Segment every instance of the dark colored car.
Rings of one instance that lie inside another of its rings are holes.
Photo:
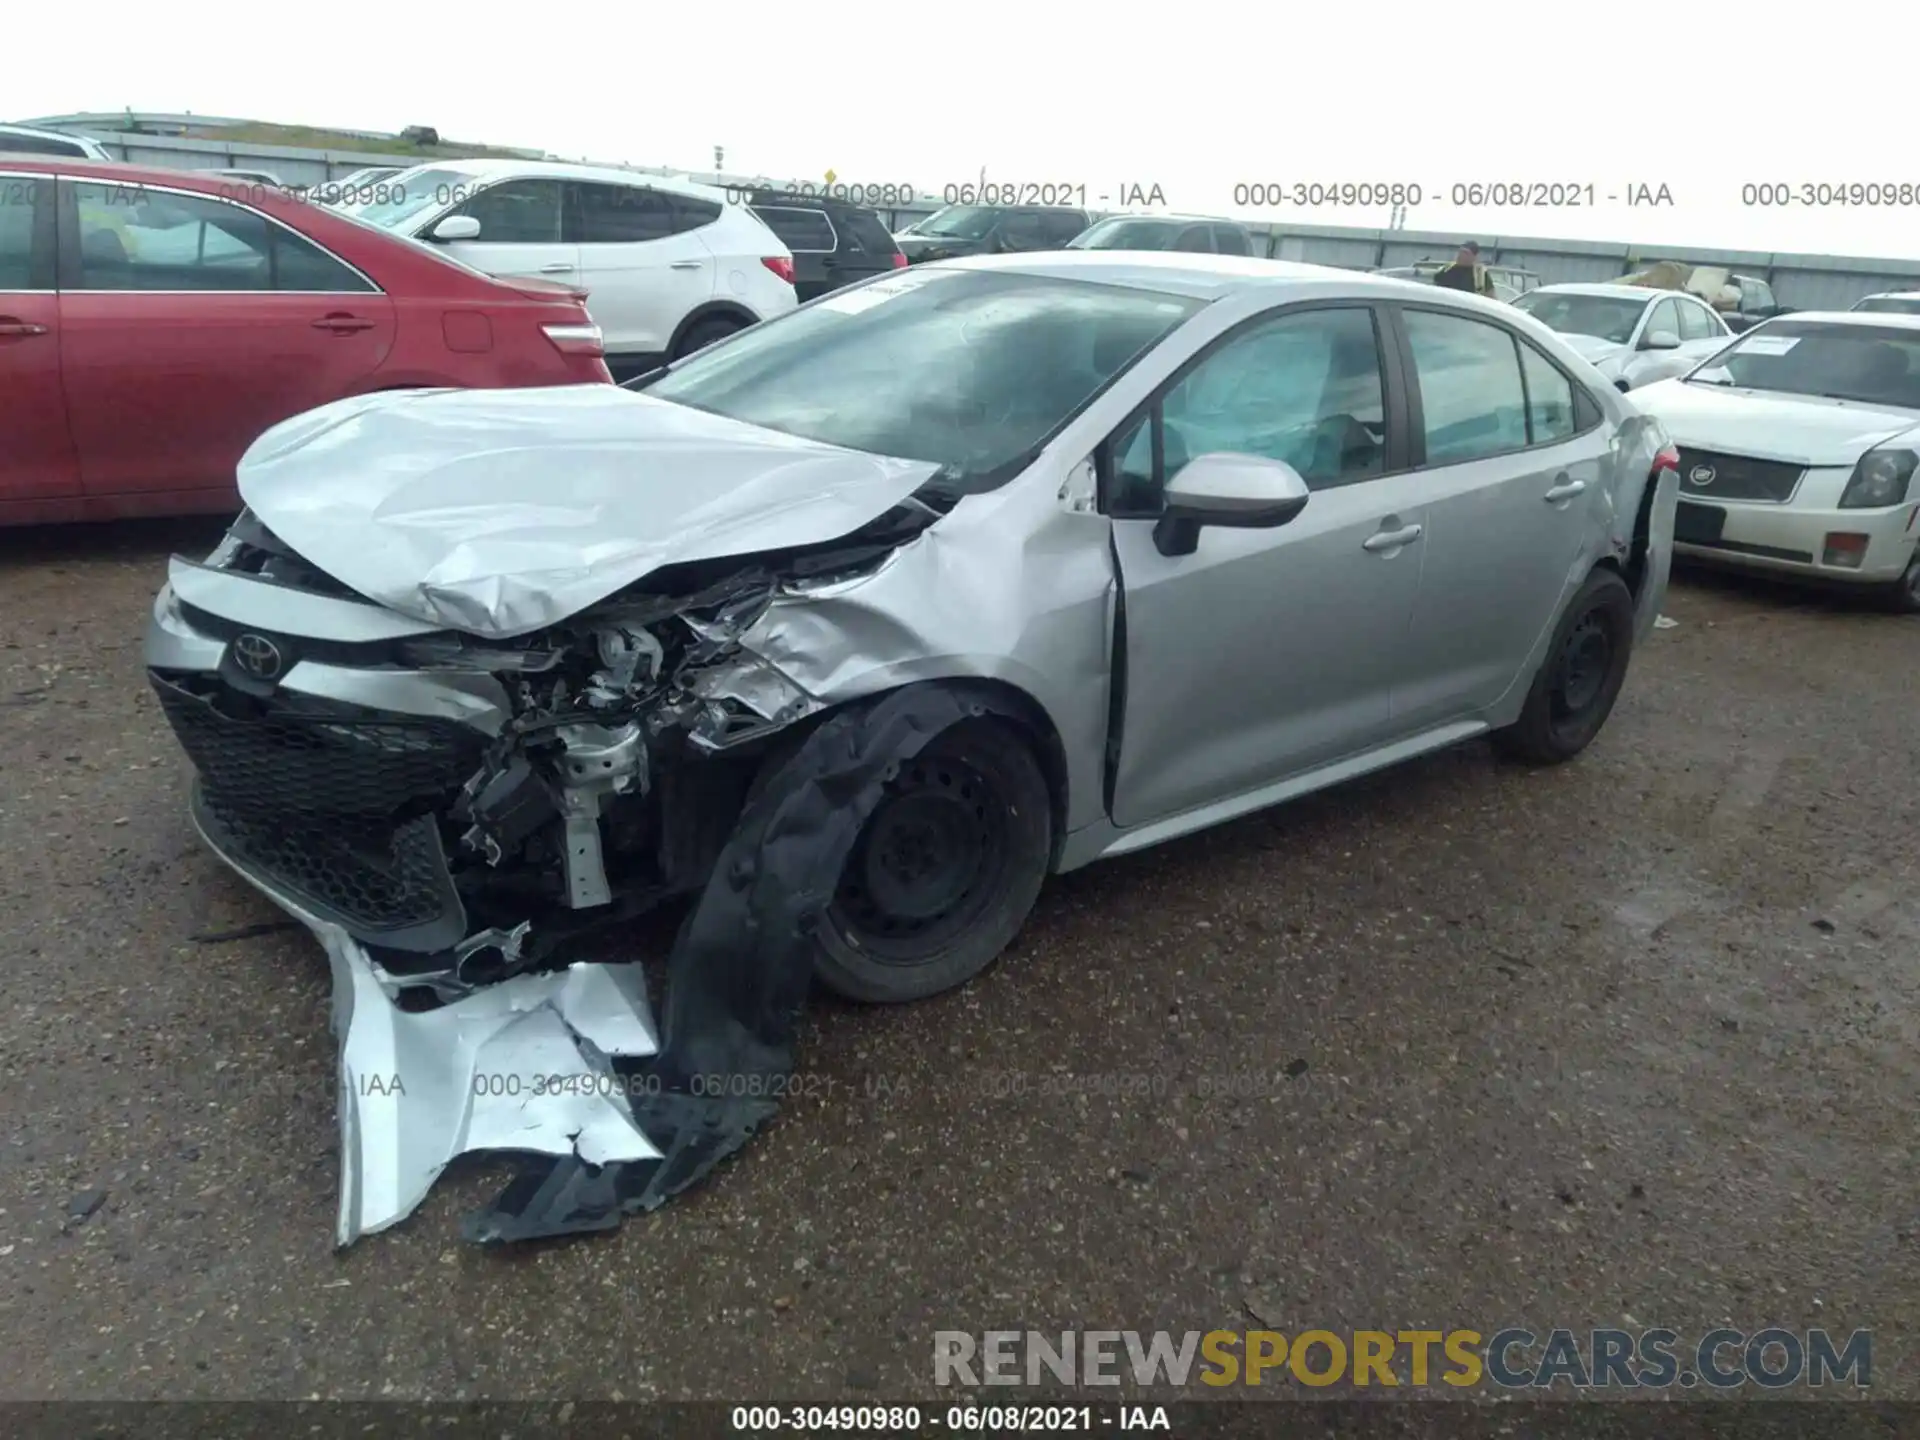
[[[1739,300],[1736,308],[1720,311],[1722,318],[1734,333],[1739,334],[1766,320],[1794,312],[1792,307],[1778,304],[1769,283],[1761,278],[1736,274],[1728,275],[1728,283],[1739,288]]]
[[[1091,218],[1084,210],[1053,206],[950,205],[910,227],[896,238],[909,263],[972,255],[1061,249],[1088,228]]]
[[[259,435],[284,419],[349,396],[384,390],[610,384],[600,333],[579,291],[534,278],[492,279],[429,248],[276,190],[212,176],[89,161],[0,157],[0,525],[236,510],[236,463]]]
[[[1246,256],[1262,253],[1245,227],[1234,222],[1208,217],[1165,215],[1119,215],[1099,220],[1068,243],[1065,248],[1130,251],[1159,251]]]
[[[876,211],[832,198],[764,191],[749,198],[750,208],[791,251],[797,299],[803,302],[873,275],[906,266],[908,261]]]

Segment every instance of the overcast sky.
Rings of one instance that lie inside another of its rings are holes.
[[[1421,187],[1408,228],[1475,236],[1530,235],[1761,250],[1920,257],[1920,169],[1903,66],[1873,58],[1907,24],[1895,8],[1829,0],[1810,11],[1712,5],[1613,8],[1386,3],[1288,7],[1224,0],[1108,8],[969,0],[953,5],[662,4],[582,0],[525,11],[338,0],[313,10],[202,0],[190,7],[107,3],[82,46],[59,7],[17,6],[5,23],[12,57],[3,91],[12,118],[132,107],[386,131],[426,123],[452,139],[543,148],[573,158],[711,169],[713,146],[725,146],[727,170],[756,175],[910,184],[923,193],[976,178],[1083,188],[1091,208],[1120,208],[1122,186],[1158,186],[1170,209],[1333,224],[1385,225],[1387,210],[1237,206],[1235,185],[1385,183]],[[1746,205],[1743,185],[1906,185],[1906,205]],[[1452,187],[1479,182],[1594,188],[1592,208],[1456,208]],[[1639,186],[1670,192],[1672,205],[1629,208],[1626,196]]]

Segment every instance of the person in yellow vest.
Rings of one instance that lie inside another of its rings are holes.
[[[1489,297],[1495,295],[1488,270],[1479,263],[1480,248],[1475,241],[1470,240],[1463,243],[1454,261],[1436,274],[1433,283],[1438,286]]]

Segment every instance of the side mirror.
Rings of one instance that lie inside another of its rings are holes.
[[[1289,464],[1263,457],[1227,452],[1213,452],[1193,458],[1166,484],[1163,513],[1154,530],[1154,543],[1161,554],[1169,557],[1194,553],[1201,527],[1272,528],[1291,522],[1307,505],[1310,493],[1302,477]]]
[[[477,239],[481,232],[481,224],[477,218],[469,215],[453,215],[441,219],[429,232],[428,239],[442,243]]]
[[[1644,337],[1639,348],[1643,350],[1658,351],[1673,350],[1678,348],[1681,342],[1677,334],[1662,330],[1651,332]]]

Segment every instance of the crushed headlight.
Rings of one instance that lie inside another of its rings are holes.
[[[1903,503],[1907,497],[1911,480],[1920,459],[1915,452],[1908,450],[1874,450],[1866,453],[1856,465],[1839,502],[1840,508],[1882,508]]]

